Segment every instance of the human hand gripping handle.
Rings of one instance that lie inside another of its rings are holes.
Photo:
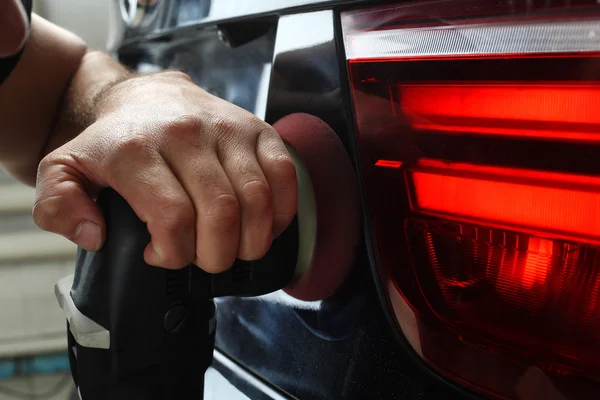
[[[72,372],[84,399],[156,399],[201,398],[203,372],[211,362],[214,328],[212,297],[230,295],[258,295],[282,288],[292,279],[297,256],[297,232],[294,218],[297,204],[296,169],[279,135],[268,125],[248,113],[199,89],[182,73],[165,73],[131,79],[114,86],[98,101],[98,117],[83,133],[51,153],[39,165],[34,220],[44,229],[64,235],[79,245],[75,277],[57,284],[57,294],[68,319]]]
[[[282,141],[273,128],[249,113],[200,89],[184,74],[174,71],[130,78],[115,85],[97,99],[95,122],[79,135],[46,156],[39,165],[34,220],[43,229],[63,235],[89,251],[98,251],[102,246],[106,236],[105,221],[94,199],[99,189],[110,187],[121,195],[148,229],[151,239],[144,251],[144,259],[148,264],[169,269],[183,268],[192,263],[211,273],[223,272],[237,260],[257,260],[265,255],[275,237],[287,227],[294,217],[297,205],[297,189],[294,165]]]
[[[101,190],[97,203],[106,223],[106,242],[99,252],[79,251],[75,276],[61,280],[57,286],[57,296],[69,322],[69,338],[73,376],[85,400],[120,399],[157,399],[201,398],[203,373],[210,363],[215,325],[212,298],[222,296],[257,296],[283,288],[294,282],[293,292],[301,298],[324,298],[330,295],[342,284],[349,270],[359,231],[359,206],[353,171],[339,138],[326,124],[314,117],[299,114],[289,116],[274,124],[290,146],[296,171],[300,206],[293,220],[273,242],[266,255],[255,261],[236,260],[231,269],[217,274],[209,274],[193,265],[182,269],[151,268],[144,260],[144,254],[151,239],[146,223],[139,218],[128,202],[112,189]],[[329,234],[335,227],[344,227],[338,235]],[[325,287],[319,282],[328,277]]]

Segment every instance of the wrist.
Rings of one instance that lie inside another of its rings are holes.
[[[89,51],[83,58],[80,69],[80,80],[74,81],[72,91],[75,95],[70,103],[83,114],[81,124],[85,128],[95,122],[101,115],[106,99],[116,86],[137,76],[136,73],[126,68],[109,55],[100,51]],[[80,101],[79,106],[75,101]]]
[[[89,51],[81,56],[78,68],[73,75],[68,86],[64,92],[55,123],[44,147],[40,159],[77,136],[98,119],[97,102],[100,96],[118,82],[126,78],[131,73],[106,53],[98,51]]]
[[[105,114],[111,111],[114,107],[115,103],[118,103],[118,93],[123,85],[136,78],[138,74],[132,73],[128,73],[108,82],[98,90],[90,100],[90,118],[89,125],[99,119]]]
[[[131,106],[135,104],[141,104],[150,97],[155,97],[161,94],[163,85],[167,85],[170,87],[176,87],[184,81],[186,84],[193,83],[192,79],[186,74],[182,72],[169,70],[157,72],[140,74],[132,72],[117,79],[105,86],[94,98],[95,112],[94,116],[97,119],[107,114],[113,113],[124,106]]]

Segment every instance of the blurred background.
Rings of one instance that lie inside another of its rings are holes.
[[[66,321],[54,295],[54,284],[62,277],[73,272],[76,247],[72,243],[61,237],[39,230],[32,221],[31,213],[34,197],[34,189],[17,183],[0,169],[0,400],[24,399],[65,400],[72,398],[73,388],[66,350]],[[54,2],[34,0],[34,12],[82,37],[92,49],[106,49],[108,39],[108,14],[114,3],[106,0],[63,0]]]

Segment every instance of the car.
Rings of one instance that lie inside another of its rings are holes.
[[[148,1],[120,0],[113,17],[112,55],[136,71],[182,70],[204,89],[247,110],[271,124],[290,113],[309,113],[325,121],[339,136],[355,169],[362,202],[363,232],[351,274],[333,296],[317,301],[300,301],[281,291],[258,297],[226,297],[217,299],[217,330],[213,363],[206,375],[205,397],[223,399],[463,399],[582,400],[600,398],[600,165],[597,146],[600,142],[600,7],[596,0],[417,0],[412,2],[299,0],[245,1],[210,0]]]

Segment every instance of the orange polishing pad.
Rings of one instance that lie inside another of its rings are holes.
[[[291,114],[276,122],[273,126],[287,144],[296,165],[299,193],[297,218],[299,227],[299,253],[295,280],[283,290],[295,298],[306,301],[322,300],[332,295],[342,284],[348,275],[353,263],[360,230],[360,203],[356,177],[350,161],[342,143],[333,130],[323,121],[316,117],[306,114]]]

